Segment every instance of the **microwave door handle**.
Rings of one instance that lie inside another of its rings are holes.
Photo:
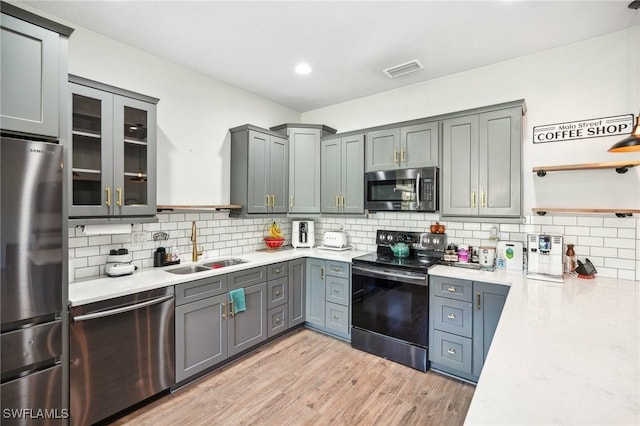
[[[420,173],[418,173],[416,179],[416,205],[419,206],[420,204]]]

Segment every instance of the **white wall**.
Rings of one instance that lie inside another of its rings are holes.
[[[602,208],[613,207],[640,208],[640,167],[625,175],[618,175],[610,170],[600,171],[550,174],[544,179],[536,178],[531,172],[532,166],[617,161],[640,158],[640,153],[612,154],[606,150],[621,137],[608,137],[533,145],[532,140],[533,126],[631,113],[638,114],[640,107],[640,25],[626,30],[566,46],[467,71],[449,76],[304,113],[301,120],[307,123],[324,123],[337,129],[341,132],[521,99],[525,99],[528,108],[523,127],[523,174],[525,215],[533,207],[557,207]]]

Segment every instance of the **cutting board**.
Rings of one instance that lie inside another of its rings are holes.
[[[523,267],[523,243],[519,242],[499,241],[496,248],[496,259],[499,253],[503,253],[506,263],[506,269],[522,271]]]

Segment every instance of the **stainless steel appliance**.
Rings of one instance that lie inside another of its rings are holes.
[[[81,425],[93,424],[168,388],[175,383],[174,328],[174,292],[171,286],[71,308],[70,345],[70,358],[71,418],[72,424]]]
[[[528,234],[527,239],[528,270],[526,276],[529,278],[557,282],[563,282],[563,237],[559,235],[537,234]]]
[[[429,306],[428,268],[442,260],[446,243],[446,235],[436,234],[377,230],[377,252],[352,258],[352,347],[375,354],[422,371],[428,370],[428,328]],[[392,245],[402,242],[410,246],[409,257],[395,257],[391,249]]]
[[[62,391],[62,342],[63,230],[64,224],[62,200],[62,146],[49,143],[2,137],[0,147],[0,193],[1,325],[1,375],[0,398],[3,417],[7,410],[33,409],[48,410],[52,415],[38,424],[59,424],[64,417]],[[27,414],[20,419],[3,418],[2,423],[25,424],[32,422]]]
[[[428,167],[425,168],[369,172],[365,174],[365,208],[371,211],[413,211],[434,212],[438,210],[438,167]]]
[[[292,221],[292,246],[295,248],[301,247],[310,248],[314,246],[315,242],[315,236],[314,221]]]

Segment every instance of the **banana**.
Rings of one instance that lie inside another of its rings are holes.
[[[278,224],[274,221],[270,226],[269,228],[269,232],[272,237],[278,238],[282,238],[283,236]]]

